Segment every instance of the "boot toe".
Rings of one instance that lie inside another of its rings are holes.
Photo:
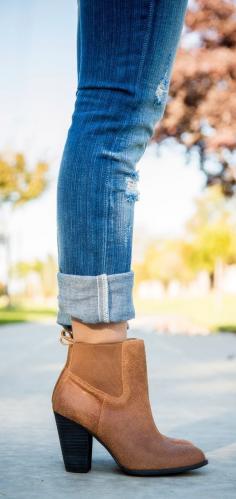
[[[191,445],[191,446],[193,445],[192,442],[185,439],[180,439],[172,437],[166,437],[169,441],[171,443],[182,445]]]
[[[194,445],[190,442],[187,441],[185,444],[185,448],[183,453],[183,457],[185,455],[184,461],[186,466],[196,465],[202,463],[206,461],[206,457],[202,450]]]

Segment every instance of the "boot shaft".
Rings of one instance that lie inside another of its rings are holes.
[[[91,431],[97,430],[104,400],[112,406],[123,409],[126,405],[133,406],[132,401],[141,408],[149,405],[147,374],[144,341],[131,338],[120,342],[101,344],[92,344],[75,342],[69,346],[66,364],[60,375],[53,391],[52,402],[54,411],[66,417],[74,418],[86,426],[91,425]]]

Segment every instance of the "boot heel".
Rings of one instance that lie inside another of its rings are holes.
[[[85,473],[91,469],[92,449],[92,435],[82,426],[54,412],[58,432],[62,453],[66,472]]]

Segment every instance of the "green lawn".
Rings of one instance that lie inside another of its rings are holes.
[[[171,298],[166,298],[161,300],[141,299],[134,294],[134,300],[136,311],[136,315],[151,314],[161,314],[179,316],[187,319],[197,325],[204,327],[213,331],[228,330],[236,332],[236,295],[224,295],[220,296],[212,293],[205,297],[201,298],[191,297]],[[37,308],[23,305],[21,306],[15,306],[11,308],[0,307],[0,324],[39,321],[55,318],[56,324],[56,310],[47,308]]]
[[[168,314],[186,318],[188,319],[197,325],[205,327],[213,331],[225,330],[236,331],[236,295],[218,295],[212,293],[205,297],[199,298],[197,297],[165,298],[161,300],[146,300],[135,297],[134,301],[137,312],[141,314]]]
[[[56,317],[56,312],[54,309],[40,308],[41,309],[19,306],[14,306],[9,308],[5,307],[0,307],[0,325],[11,323],[29,322],[36,321],[43,321],[51,317]]]

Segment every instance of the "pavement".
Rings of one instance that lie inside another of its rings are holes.
[[[133,498],[184,499],[232,499],[236,497],[236,336],[228,333],[203,336],[166,335],[135,329],[130,322],[129,337],[144,337],[146,346],[151,400],[154,416],[160,430],[170,436],[192,440],[205,451],[209,460],[209,466],[185,474],[168,477],[133,477],[122,474],[108,452],[94,439],[92,471],[83,475],[67,473],[64,469],[50,401],[53,386],[65,360],[67,348],[58,342],[60,329],[56,325],[34,324],[1,326],[0,331],[0,392],[0,497],[12,499],[89,499],[100,498],[129,499]]]

